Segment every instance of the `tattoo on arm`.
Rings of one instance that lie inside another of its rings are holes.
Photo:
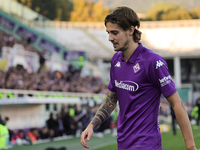
[[[117,102],[117,94],[114,92],[109,91],[105,100],[101,105],[98,110],[95,116],[91,122],[91,124],[93,124],[94,129],[100,125],[101,124],[108,119],[109,116],[116,106]]]

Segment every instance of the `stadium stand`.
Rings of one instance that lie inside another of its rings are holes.
[[[97,58],[100,59],[104,58],[102,59],[108,58],[109,60],[112,56],[114,52],[113,51],[109,51],[103,47],[105,45],[101,43],[103,42],[98,42],[98,40],[95,40],[96,37],[105,38],[103,35],[103,37],[99,35],[97,36],[95,36],[89,33],[87,30],[83,29],[63,29],[57,30],[53,29],[49,29],[50,31],[53,30],[55,30],[54,31],[57,41],[61,41],[62,44],[68,46],[66,47],[70,47],[70,50],[77,51],[86,51],[88,55],[89,58],[93,60],[93,59]],[[109,42],[104,39],[104,42],[108,45]],[[66,36],[66,35],[70,35],[71,36]],[[106,33],[105,30],[104,32]],[[107,38],[108,40],[108,37]]]

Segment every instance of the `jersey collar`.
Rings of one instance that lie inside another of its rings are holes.
[[[128,62],[133,63],[135,63],[136,59],[138,56],[142,51],[143,47],[141,43],[139,43],[139,45],[135,51],[133,53],[129,59]],[[123,56],[122,52],[120,52],[120,58],[122,61],[126,61],[125,60]]]

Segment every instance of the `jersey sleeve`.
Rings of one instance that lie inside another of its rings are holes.
[[[155,55],[153,59],[150,64],[149,69],[149,75],[151,82],[157,86],[157,87],[162,93],[164,97],[167,97],[171,95],[177,91],[175,85],[171,76],[168,69],[168,66],[165,60],[160,56],[159,55]]]

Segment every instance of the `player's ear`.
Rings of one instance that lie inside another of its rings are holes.
[[[129,35],[133,35],[135,28],[136,27],[132,26],[129,28]]]

